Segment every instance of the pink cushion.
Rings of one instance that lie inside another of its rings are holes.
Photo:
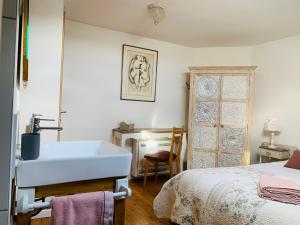
[[[292,156],[285,165],[285,167],[296,169],[299,169],[300,171],[300,150],[296,150],[296,152],[295,150]]]
[[[160,161],[162,162],[169,161],[170,153],[169,151],[161,151],[154,153],[150,154],[146,154],[143,156],[147,159],[154,161]],[[173,159],[177,158],[176,157],[175,153],[174,155],[173,153]]]

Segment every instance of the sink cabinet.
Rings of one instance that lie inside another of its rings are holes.
[[[60,184],[56,184],[41,186],[35,188],[35,198],[38,198],[54,196],[62,196],[76,194],[81,193],[101,191],[113,191],[115,187],[116,180],[123,177],[109,178],[93,180],[64,183]],[[115,199],[114,208],[114,225],[125,225],[125,203],[126,199]],[[18,213],[16,217],[16,225],[31,225],[31,217],[32,215],[30,211],[29,213]]]
[[[132,155],[131,153],[119,147],[104,141],[99,140],[97,141],[76,141],[53,143],[45,144],[41,145],[41,152],[40,157],[36,160],[24,160],[18,161],[16,171],[16,183],[19,189],[34,189],[34,194],[31,194],[36,198],[69,195],[81,193],[100,191],[114,191],[118,179],[125,178],[129,175]],[[115,214],[114,225],[124,225],[125,213],[125,199],[119,199],[115,198]],[[31,212],[22,214],[28,210],[19,210],[18,213],[16,219],[17,225],[31,225]],[[21,204],[23,203],[17,197],[17,201]]]

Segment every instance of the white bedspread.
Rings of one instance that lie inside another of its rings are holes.
[[[277,162],[275,163],[269,163],[253,165],[246,167],[214,168],[208,169],[196,169],[185,171],[174,177],[164,184],[162,189],[154,201],[154,210],[157,217],[162,218],[169,218],[174,222],[181,225],[300,225],[300,206],[282,203],[259,198],[257,194],[257,182],[262,174],[288,178],[296,180],[300,183],[300,171],[283,167],[285,162]]]

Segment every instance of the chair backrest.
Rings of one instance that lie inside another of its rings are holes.
[[[182,142],[184,130],[184,128],[179,128],[173,127],[172,136],[172,140],[170,150],[170,156],[169,161],[173,161],[173,154],[176,154],[177,159],[179,160],[181,155],[182,147]]]

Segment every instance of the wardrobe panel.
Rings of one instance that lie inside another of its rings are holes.
[[[215,75],[201,75],[196,78],[195,87],[196,96],[201,98],[212,99],[217,99],[219,98],[220,90],[220,77]]]
[[[228,124],[229,125],[236,125],[245,126],[247,123],[247,103],[245,102],[223,102],[221,106],[221,124],[224,125]]]
[[[221,167],[228,167],[240,165],[243,165],[243,154],[235,154],[221,153],[220,156],[220,158],[218,166]]]
[[[222,128],[221,131],[221,138],[220,136],[221,142],[221,151],[224,152],[243,152],[245,148],[246,138],[246,130],[242,128]]]
[[[222,98],[225,99],[244,99],[248,98],[249,78],[250,77],[247,74],[243,75],[231,75],[233,76],[227,75],[223,77],[223,81]]]
[[[209,127],[199,126],[201,127],[196,127],[192,130],[194,130],[194,135],[193,142],[192,144],[193,148],[198,148],[196,149],[204,150],[217,151],[217,128],[213,127]]]
[[[193,160],[192,164],[192,168],[210,168],[215,167],[216,163],[216,153],[214,152],[203,152],[195,150],[193,151],[192,152],[192,156]]]
[[[196,123],[202,123],[214,125],[217,123],[218,117],[218,109],[219,107],[217,102],[201,101],[197,100],[195,104],[195,108],[193,118]]]

